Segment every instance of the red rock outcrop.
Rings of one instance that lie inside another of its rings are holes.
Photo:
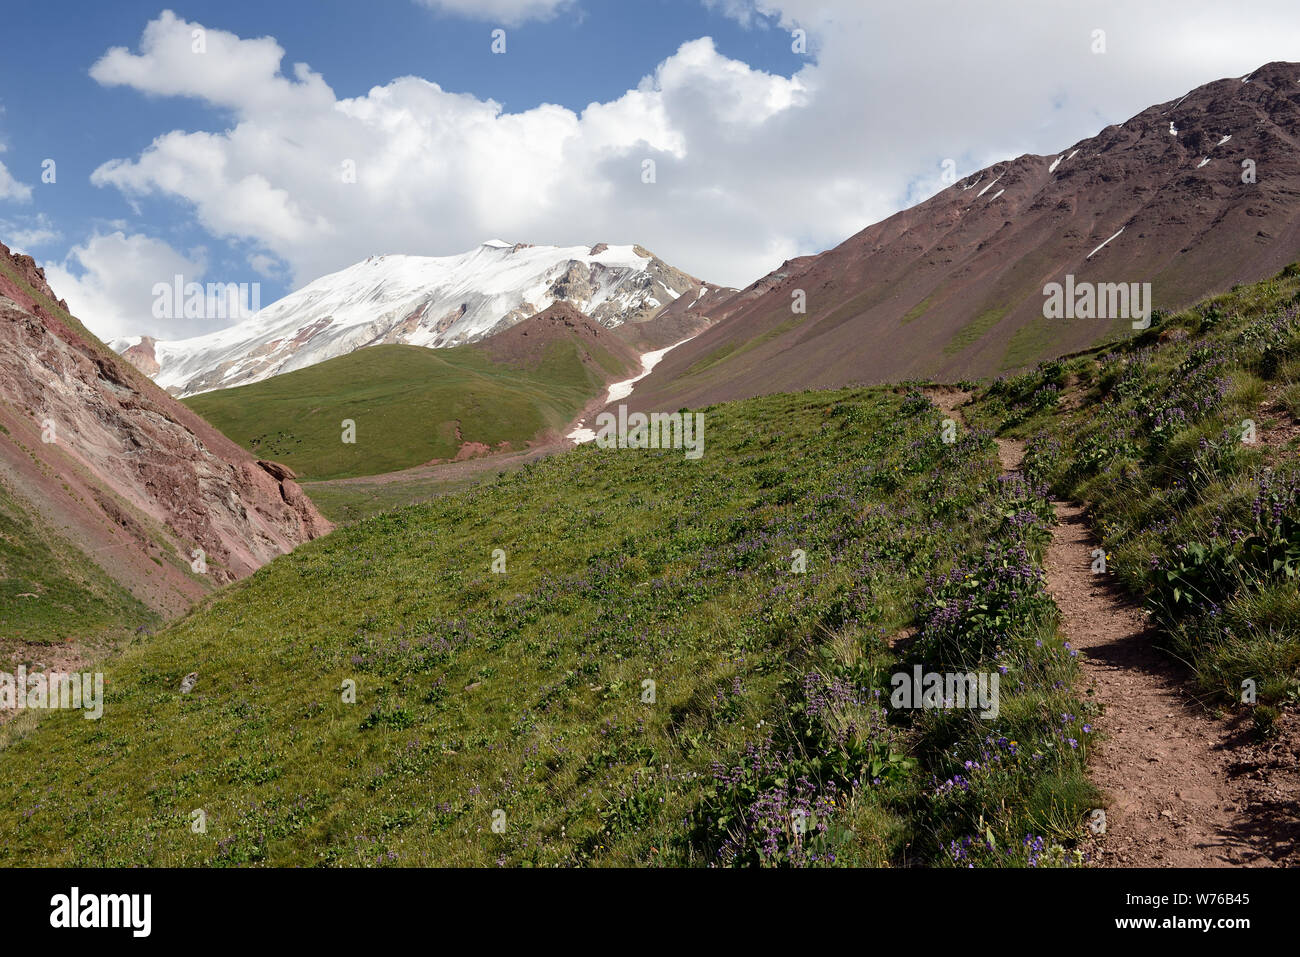
[[[30,257],[16,256],[0,243],[0,478],[36,516],[82,547],[88,556],[149,606],[165,614],[179,613],[212,587],[238,579],[331,527],[293,480],[293,472],[274,463],[259,462],[105,346],[68,313]]]

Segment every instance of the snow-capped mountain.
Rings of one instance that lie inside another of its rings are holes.
[[[670,266],[639,246],[533,246],[492,240],[465,254],[447,257],[377,256],[312,282],[238,324],[209,335],[178,341],[158,341],[147,337],[118,339],[110,345],[171,393],[182,396],[251,383],[308,366],[372,345],[396,343],[438,348],[465,344],[490,336],[544,310],[556,301],[566,301],[607,328],[649,318],[690,290],[695,297],[705,292],[700,281]]]

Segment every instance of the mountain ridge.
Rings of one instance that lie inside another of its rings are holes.
[[[1157,104],[1054,155],[1022,155],[962,178],[927,200],[867,227],[829,251],[790,260],[719,306],[723,319],[671,355],[639,386],[635,404],[641,408],[698,405],[779,391],[926,378],[945,380],[990,377],[1101,342],[1126,328],[1124,320],[1046,324],[1042,317],[1042,288],[1071,274],[1090,282],[1151,281],[1156,307],[1169,311],[1238,282],[1261,280],[1295,259],[1300,245],[1300,65],[1275,61],[1242,78],[1215,80],[1167,103]],[[800,290],[806,297],[807,313],[794,313],[791,300]],[[1256,182],[1243,182],[1248,160]]]
[[[172,342],[137,336],[115,340],[112,346],[171,393],[183,397],[258,381],[376,344],[403,344],[442,348],[482,341],[545,309],[555,301],[566,301],[598,323],[609,328],[650,321],[677,299],[710,287],[636,245],[544,246],[491,240],[466,253],[450,257],[378,256],[314,280],[244,321],[208,335]]]

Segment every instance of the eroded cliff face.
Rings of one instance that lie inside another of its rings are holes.
[[[0,480],[41,524],[79,545],[86,555],[150,607],[164,614],[177,614],[210,589],[242,577],[331,527],[301,490],[288,468],[256,460],[106,347],[70,316],[30,257],[16,256],[0,243]]]

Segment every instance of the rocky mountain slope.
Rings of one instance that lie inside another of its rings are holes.
[[[869,227],[830,251],[788,262],[714,311],[722,321],[671,354],[637,389],[636,405],[669,408],[787,390],[924,377],[950,381],[999,373],[1095,344],[1130,327],[1127,318],[1044,319],[1044,287],[1073,275],[1079,283],[1149,282],[1156,309],[1175,309],[1215,291],[1273,274],[1300,253],[1300,64],[1270,63],[1247,77],[1214,81],[1050,156],[1026,155],[977,172],[918,205]],[[793,309],[800,296],[806,297],[806,313]]]
[[[542,311],[478,343],[479,351],[499,362],[533,368],[545,360],[547,349],[557,342],[579,343],[584,349],[584,363],[596,370],[596,377],[603,382],[613,381],[639,369],[640,355],[617,330],[606,329],[567,301],[558,300]],[[603,365],[595,359],[598,354],[604,361]]]
[[[737,305],[734,300],[737,290],[725,287],[700,286],[676,299],[649,318],[632,318],[614,328],[614,332],[640,353],[655,351],[693,337],[727,316]]]
[[[84,557],[147,607],[164,615],[179,612],[213,587],[247,575],[275,557],[331,528],[282,466],[255,459],[147,379],[90,334],[57,299],[32,259],[0,246],[0,486],[26,523],[79,548]],[[0,569],[8,579],[8,558],[23,547],[23,542],[0,540]],[[26,591],[22,600],[39,604],[53,599],[39,589]]]
[[[551,247],[490,241],[467,253],[452,257],[378,256],[319,279],[234,326],[203,337],[172,342],[133,338],[117,340],[111,345],[170,392],[182,396],[256,382],[374,345],[389,344],[448,347],[479,341],[504,330],[562,300],[606,327],[646,322],[687,293],[691,303],[709,290],[698,280],[670,266],[639,246]]]

